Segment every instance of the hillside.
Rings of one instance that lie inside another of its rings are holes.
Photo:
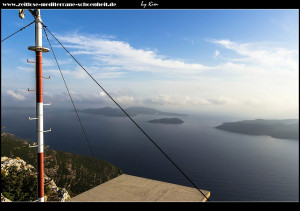
[[[54,150],[45,147],[45,158],[44,164],[45,166],[45,174],[54,180],[58,186],[66,189],[72,197],[107,181],[123,173],[123,171],[106,161],[71,153]],[[28,147],[33,144],[27,140],[19,138],[7,133],[1,132],[1,156],[13,158],[19,157],[28,163],[32,164],[37,169],[37,149]]]
[[[299,140],[299,120],[295,119],[277,120],[268,120],[258,119],[254,120],[247,120],[235,122],[228,122],[221,124],[215,128],[231,132],[252,135],[267,135],[275,138],[284,139],[290,139]]]

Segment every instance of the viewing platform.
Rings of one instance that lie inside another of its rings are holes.
[[[169,183],[145,178],[123,174],[115,178],[91,189],[76,196],[67,201],[72,202],[187,202],[185,201],[194,202],[204,202],[207,200],[197,189],[190,187]],[[210,191],[205,190],[201,190],[205,195],[208,199],[210,196]]]

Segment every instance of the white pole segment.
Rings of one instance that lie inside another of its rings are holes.
[[[36,105],[37,125],[37,132],[38,148],[38,153],[43,153],[44,151],[44,144],[43,121],[43,102],[37,102]]]
[[[41,22],[40,9],[37,9],[39,10],[35,10],[37,11],[36,14],[37,15],[35,21],[36,21],[35,28],[35,46],[38,47],[42,47],[42,26]]]

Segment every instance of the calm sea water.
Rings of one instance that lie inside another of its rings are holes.
[[[184,120],[184,124],[178,125],[154,124],[148,123],[147,120],[158,118],[158,116],[140,115],[133,118],[186,174],[199,188],[211,191],[211,201],[299,201],[299,140],[291,140],[277,139],[266,136],[251,136],[232,133],[215,129],[214,127],[226,121],[235,121],[235,119],[215,116],[194,115],[180,118]],[[189,186],[193,186],[181,174],[137,128],[128,118],[116,117],[109,117],[80,113],[83,124],[96,157],[106,160],[116,165],[128,174],[179,184]],[[44,134],[45,143],[54,149],[91,156],[89,149],[82,132],[75,113],[71,111],[55,111],[45,107],[44,114],[44,131],[52,127],[52,132]],[[3,109],[1,119],[1,125],[6,127],[5,131],[30,140],[35,141],[35,121],[29,121],[28,117],[35,117],[35,109],[19,110],[7,110]]]

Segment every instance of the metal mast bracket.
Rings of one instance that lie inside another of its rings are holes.
[[[32,118],[30,117],[27,119],[32,120],[39,119],[37,118]]]
[[[46,53],[46,52],[50,52],[50,49],[46,48],[47,47],[37,46],[29,46],[28,49],[34,51],[40,51]]]
[[[52,131],[51,128],[50,129],[45,131],[40,131],[44,133],[47,132],[51,132]]]
[[[34,142],[33,145],[28,144],[30,145],[29,146],[30,148],[37,147],[39,146]]]
[[[29,61],[27,58],[27,62],[30,63],[35,63],[37,62]]]

